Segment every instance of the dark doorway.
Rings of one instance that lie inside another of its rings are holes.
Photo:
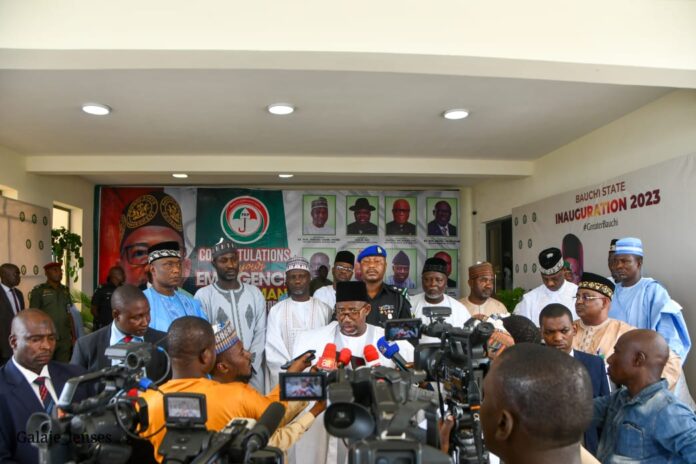
[[[495,272],[496,282],[496,292],[500,290],[513,290],[512,277],[513,264],[512,257],[512,221],[511,216],[486,223],[487,261],[492,264]]]

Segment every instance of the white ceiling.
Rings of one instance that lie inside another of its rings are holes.
[[[0,70],[0,144],[25,155],[61,154],[80,155],[107,154],[175,154],[316,155],[331,157],[380,155],[398,158],[423,157],[471,159],[533,160],[662,96],[672,89],[664,88],[519,79],[360,72],[252,70],[98,70],[90,71]],[[82,102],[95,101],[110,105],[115,110],[109,117],[96,118],[80,112]],[[289,117],[270,116],[264,109],[268,104],[284,100],[297,105],[297,112]],[[471,111],[470,119],[449,122],[440,117],[443,110],[463,106]],[[118,177],[90,176],[90,180],[118,182]]]

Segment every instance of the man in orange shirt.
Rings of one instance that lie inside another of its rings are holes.
[[[221,431],[231,419],[239,417],[258,419],[271,403],[279,400],[279,387],[274,388],[267,396],[263,396],[245,382],[220,383],[206,377],[213,368],[216,360],[215,338],[212,326],[206,320],[193,316],[185,316],[174,321],[168,331],[169,352],[171,359],[172,379],[159,387],[159,391],[146,392],[143,396],[148,405],[149,427],[140,434],[148,438],[154,447],[156,459],[161,462],[163,458],[158,451],[166,433],[163,402],[163,394],[167,393],[184,392],[205,394],[208,409],[206,426],[209,431]],[[276,431],[269,442],[269,446],[277,446],[285,450],[302,435],[285,427]],[[283,403],[286,408],[286,413],[281,426],[285,425],[307,406],[307,402]],[[301,372],[310,365],[306,355],[292,364],[287,372]]]

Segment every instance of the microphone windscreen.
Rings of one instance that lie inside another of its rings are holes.
[[[273,434],[280,424],[285,414],[285,408],[280,402],[272,402],[260,417],[254,428],[260,427],[264,427],[268,430],[269,436]]]
[[[370,362],[375,361],[379,359],[379,354],[376,348],[372,345],[366,345],[364,348],[363,356],[366,362]]]
[[[335,359],[336,357],[336,345],[333,343],[328,343],[325,347],[323,352],[322,357]]]
[[[395,343],[390,345],[383,336],[377,342],[378,349],[386,358],[391,359],[395,354],[399,352],[399,346]]]
[[[349,364],[351,360],[352,354],[350,349],[346,348],[345,348],[340,351],[340,352],[338,361],[344,365],[345,366]]]

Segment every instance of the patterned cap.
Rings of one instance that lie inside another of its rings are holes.
[[[328,208],[328,202],[326,198],[324,197],[318,197],[318,198],[312,201],[311,204],[311,209],[313,210],[317,208]]]
[[[357,260],[359,262],[361,262],[363,258],[371,256],[380,256],[386,258],[387,254],[386,250],[382,247],[378,245],[372,245],[362,250],[359,254]]]
[[[539,255],[540,272],[544,275],[554,275],[563,269],[564,260],[560,249],[554,247],[543,250]]]
[[[494,272],[492,264],[488,262],[482,262],[468,267],[469,279],[476,279],[482,276],[493,276]]]
[[[639,256],[643,257],[643,247],[642,242],[639,238],[628,237],[619,239],[616,243],[615,255],[627,254]]]
[[[168,241],[159,243],[152,246],[148,249],[148,263],[150,264],[158,259],[174,257],[177,258],[181,258],[180,247],[178,242],[174,241]]]
[[[215,343],[215,350],[217,356],[232,347],[239,341],[236,331],[229,320],[223,324],[214,325]]]
[[[310,268],[308,260],[306,258],[299,256],[294,256],[289,259],[286,264],[286,273],[292,270],[302,270],[310,272]]]
[[[614,283],[608,279],[600,275],[594,274],[595,273],[584,272],[578,285],[578,287],[596,291],[604,295],[610,299],[612,299],[615,287]]]
[[[212,258],[215,259],[225,254],[232,252],[236,252],[237,250],[233,241],[229,240],[222,240],[213,246],[212,251]]]
[[[425,274],[427,272],[436,272],[447,275],[447,263],[443,260],[439,258],[432,257],[427,259],[426,260],[422,270],[422,274]]]
[[[610,243],[609,252],[615,252],[616,250],[616,244],[618,241],[618,239],[612,239]]]
[[[121,216],[119,225],[120,237],[120,243],[123,244],[132,232],[146,226],[160,226],[170,228],[183,238],[182,212],[179,204],[173,197],[161,191],[153,191],[138,197],[128,204],[124,209]]]

